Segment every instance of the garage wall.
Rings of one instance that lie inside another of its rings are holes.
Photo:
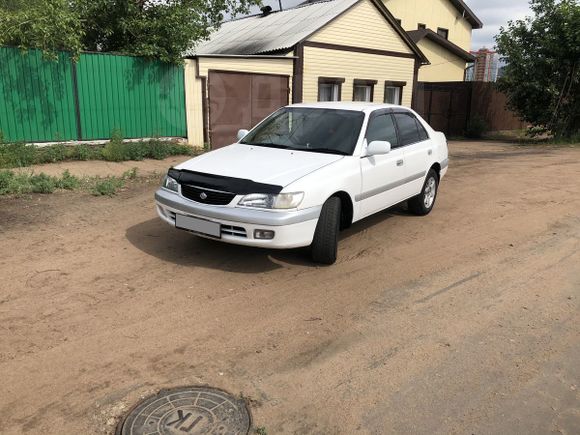
[[[202,57],[194,59],[186,59],[185,66],[186,106],[188,143],[197,147],[204,147],[203,126],[203,118],[202,77],[207,77],[209,70],[231,71],[257,73],[288,75],[292,84],[293,68],[293,58],[289,56],[286,58],[274,58],[270,59],[246,57],[242,58],[232,57]],[[199,78],[197,74],[197,65],[199,61]]]
[[[455,55],[446,49],[425,38],[417,44],[421,50],[427,57],[431,64],[422,66],[419,71],[419,81],[424,82],[463,81],[466,64],[465,60]]]
[[[353,93],[353,80],[358,79],[378,80],[378,82],[374,89],[374,102],[382,103],[384,99],[384,81],[402,81],[407,82],[407,86],[403,89],[402,104],[411,107],[414,69],[414,59],[346,51],[326,49],[315,47],[304,47],[304,73],[303,96],[304,102],[316,102],[318,98],[318,77],[344,77],[345,81],[342,86],[342,101],[352,101]]]

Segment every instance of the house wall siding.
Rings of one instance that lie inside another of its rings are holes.
[[[471,50],[472,26],[453,5],[449,0],[383,0],[388,9],[396,18],[401,19],[403,28],[407,31],[416,30],[419,23],[427,24],[425,25],[434,31],[439,27],[445,28],[449,30],[449,40],[460,47],[467,51]]]
[[[402,53],[413,53],[409,47],[394,30],[388,31],[390,25],[377,9],[368,1],[361,1],[345,13],[310,37],[309,41],[353,46],[383,50],[395,51]]]
[[[419,42],[418,46],[427,57],[431,64],[422,66],[419,71],[419,82],[425,82],[461,81],[463,81],[466,64],[465,60],[453,54],[439,45],[425,38]]]
[[[414,59],[327,49],[307,46],[304,50],[304,89],[303,98],[304,102],[316,102],[318,98],[318,77],[344,77],[345,81],[342,86],[342,101],[352,101],[353,93],[353,80],[360,79],[377,80],[378,82],[374,89],[374,102],[380,103],[384,102],[384,81],[402,81],[407,82],[407,86],[403,89],[402,103],[406,106],[411,106],[414,68]]]
[[[286,75],[290,77],[290,85],[293,72],[293,58],[284,59],[276,58],[269,59],[259,58],[258,59],[229,57],[219,58],[208,57],[206,58],[203,57],[195,59],[186,59],[185,64],[186,112],[187,116],[187,125],[188,143],[201,148],[204,144],[204,138],[203,129],[204,125],[203,112],[203,83],[201,77],[207,77],[210,70],[232,71],[253,73]],[[196,65],[199,61],[199,78],[197,74],[198,69]]]

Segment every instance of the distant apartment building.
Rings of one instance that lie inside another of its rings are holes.
[[[492,82],[496,82],[498,78],[500,63],[498,54],[494,51],[482,47],[480,50],[470,52],[475,58],[474,62],[468,69],[466,75],[466,80],[469,81]]]

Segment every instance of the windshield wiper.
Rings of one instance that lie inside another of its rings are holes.
[[[343,156],[350,155],[350,153],[340,150],[329,148],[306,148],[304,149],[299,149],[302,151],[312,152],[316,152],[330,154],[345,155]]]

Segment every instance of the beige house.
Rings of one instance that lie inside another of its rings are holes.
[[[224,23],[222,27],[211,36],[210,40],[195,48],[186,58],[186,96],[189,142],[198,146],[210,143],[213,149],[234,142],[237,129],[252,127],[269,113],[290,102],[351,101],[387,102],[411,106],[419,68],[430,62],[410,35],[405,32],[381,0],[334,0],[303,5],[279,12],[264,9],[262,14]]]
[[[469,52],[471,45],[473,29],[482,29],[482,22],[466,4],[463,0],[383,0],[384,3],[428,59],[430,64],[421,68],[418,77],[419,81],[433,82],[450,81],[463,81],[467,62],[473,62],[474,58]]]

